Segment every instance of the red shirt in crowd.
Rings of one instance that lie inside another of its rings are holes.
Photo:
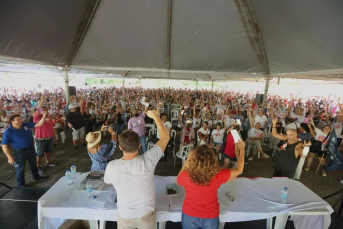
[[[218,201],[217,191],[221,184],[225,183],[229,180],[231,173],[229,169],[223,169],[213,178],[208,186],[202,186],[194,184],[190,179],[187,172],[183,171],[177,178],[177,182],[180,186],[184,186],[186,193],[186,197],[184,201],[182,210],[186,215],[194,217],[203,218],[218,218],[220,211],[220,207]]]
[[[226,140],[225,151],[224,149],[224,154],[232,158],[236,158],[235,149],[234,139],[231,133],[230,132],[227,136]]]
[[[45,120],[42,126],[36,127],[35,128],[35,137],[38,138],[50,138],[54,136],[53,122],[50,116],[46,116]],[[36,111],[33,116],[33,121],[36,123],[38,123],[41,119],[43,116],[42,114],[38,114]]]

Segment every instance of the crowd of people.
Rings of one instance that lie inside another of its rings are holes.
[[[177,89],[170,88],[158,89],[128,88],[97,88],[79,89],[76,95],[66,99],[64,91],[60,88],[40,93],[29,91],[17,95],[2,88],[0,98],[2,148],[8,159],[8,163],[16,166],[18,186],[25,186],[24,172],[26,159],[29,163],[33,179],[39,181],[44,170],[40,159],[45,158],[45,166],[56,166],[50,157],[55,144],[59,143],[59,133],[71,130],[74,150],[79,150],[79,140],[92,161],[91,170],[105,170],[104,182],[114,185],[118,196],[118,228],[152,228],[156,222],[154,184],[154,171],[157,164],[165,162],[173,157],[167,153],[178,150],[185,146],[191,146],[191,150],[177,178],[178,184],[185,187],[186,193],[183,208],[182,222],[183,228],[190,228],[190,224],[202,228],[212,224],[215,229],[219,224],[219,206],[217,196],[217,190],[221,184],[232,180],[242,173],[247,162],[253,160],[258,153],[265,160],[270,157],[269,150],[279,149],[279,154],[275,162],[273,176],[286,176],[293,179],[301,157],[308,157],[304,170],[309,172],[314,158],[318,158],[321,166],[326,165],[327,145],[331,132],[335,131],[338,148],[342,141],[343,105],[338,97],[315,97],[304,99],[298,96],[286,98],[276,95],[267,95],[266,106],[256,102],[256,94],[235,92]],[[112,160],[112,156],[118,145],[123,154],[122,159]],[[302,152],[305,146],[311,147],[308,156]],[[219,155],[224,156],[224,164],[220,166]],[[321,175],[326,176],[325,170],[321,167]],[[13,149],[13,157],[10,150],[10,144]],[[137,153],[141,147],[143,154]],[[109,136],[111,141],[105,143]]]

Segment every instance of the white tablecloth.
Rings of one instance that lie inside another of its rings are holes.
[[[220,205],[220,222],[227,222],[249,221],[270,218],[287,212],[313,209],[328,209],[332,214],[333,210],[330,205],[310,190],[300,182],[286,178],[257,178],[253,179],[243,178],[238,178],[231,182],[222,185],[218,192],[218,197]],[[117,206],[113,201],[114,188],[110,187],[101,192],[96,192],[98,196],[95,200],[86,197],[86,192],[78,190],[79,184],[88,174],[83,174],[76,179],[72,185],[67,185],[65,179],[62,178],[38,200],[38,224],[44,216],[44,228],[56,228],[63,223],[65,219],[101,220],[110,221],[116,221]],[[179,187],[179,195],[176,197],[172,197],[172,208],[169,207],[170,203],[170,199],[165,195],[165,185],[169,184],[176,183],[176,177],[167,177],[155,176],[156,204],[157,222],[168,221],[178,222],[181,221],[181,215],[182,201],[185,197],[185,192],[183,187]],[[311,229],[322,228],[323,216],[293,216],[294,223],[296,228],[306,229],[307,228]],[[281,191],[284,187],[288,187],[288,198],[286,204],[280,204]],[[234,192],[235,194],[235,201],[233,202],[226,196],[226,192]]]

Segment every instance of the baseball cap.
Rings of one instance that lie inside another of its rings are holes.
[[[68,108],[71,109],[76,108],[75,104],[69,104]]]

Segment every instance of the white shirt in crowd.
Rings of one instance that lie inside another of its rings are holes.
[[[150,212],[155,210],[155,196],[154,173],[155,168],[159,160],[162,156],[162,150],[157,144],[153,148],[131,160],[127,160],[117,159],[110,162],[107,166],[104,177],[104,182],[107,183],[112,184],[116,190],[118,197],[118,213],[121,217],[126,219],[142,217]]]
[[[94,110],[90,108],[89,109],[89,113],[93,116],[97,115],[96,114],[95,110]]]
[[[256,123],[260,123],[261,124],[261,128],[264,128],[268,120],[266,116],[264,115],[263,114],[261,118],[259,115],[256,115],[254,121],[254,125],[256,125]]]
[[[226,130],[222,129],[219,131],[216,129],[214,129],[211,134],[213,138],[213,141],[217,143],[223,143],[223,140],[225,131]]]
[[[325,142],[322,141],[326,138],[327,134],[326,134],[321,130],[317,128],[315,128],[315,134],[316,132],[315,140],[323,142],[322,143],[322,150],[324,150],[324,148],[328,142],[329,140],[329,136],[325,141]]]
[[[199,128],[201,124],[201,118],[198,118],[194,117],[193,120],[193,124],[192,128]]]
[[[291,116],[291,118],[297,119],[296,122],[299,123],[304,123],[305,116],[303,115],[297,115],[296,113],[292,112],[290,116]]]
[[[291,124],[286,125],[285,129],[287,130],[292,129],[296,130],[298,125],[299,128],[299,125],[294,123],[289,123]]]
[[[172,124],[168,121],[167,121],[164,123],[163,124],[167,130],[168,132],[169,134],[170,132],[171,127],[172,129]],[[160,135],[158,130],[157,133],[157,138],[160,139]]]
[[[259,130],[257,130],[254,126],[249,132],[248,138],[249,137],[250,138],[255,137],[259,137],[260,135],[263,131]]]
[[[337,138],[341,138],[343,126],[343,122],[337,122],[333,124],[333,127],[335,131]]]
[[[205,129],[202,127],[198,130],[198,140],[199,138],[199,133],[200,133],[204,135],[209,135],[210,134],[210,130],[208,127],[207,130],[203,130]],[[207,141],[209,140],[207,139],[206,139]]]

